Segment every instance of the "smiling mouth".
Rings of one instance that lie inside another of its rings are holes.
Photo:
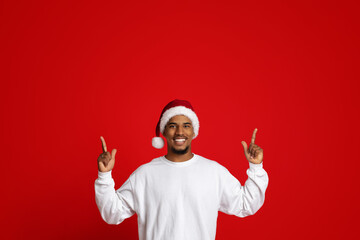
[[[176,146],[181,146],[185,144],[186,138],[177,138],[173,140],[175,141],[174,142]]]

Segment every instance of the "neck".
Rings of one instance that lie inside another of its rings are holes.
[[[184,154],[177,154],[170,150],[169,148],[167,154],[165,155],[166,159],[167,159],[174,162],[182,162],[190,160],[194,155],[191,151],[191,148],[189,148],[188,152]]]

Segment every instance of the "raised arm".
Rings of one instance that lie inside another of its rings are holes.
[[[130,178],[125,182],[119,190],[115,191],[115,184],[113,179],[111,175],[111,171],[113,168],[115,163],[115,159],[116,149],[113,149],[111,155],[107,150],[106,144],[104,138],[100,137],[102,143],[102,147],[103,151],[98,158],[98,177],[95,182],[95,200],[103,220],[109,224],[119,224],[125,219],[131,217],[135,213],[134,208],[134,201],[132,188]]]
[[[255,214],[260,209],[264,202],[265,198],[265,192],[267,188],[269,179],[267,174],[263,167],[263,150],[255,144],[255,141],[257,129],[255,129],[252,136],[250,146],[248,149],[246,142],[242,141],[246,158],[249,162],[249,168],[247,171],[248,178],[243,186],[240,183],[237,179],[226,170],[224,173],[224,180],[223,189],[221,197],[220,211],[228,214],[235,215],[239,217],[244,217]]]

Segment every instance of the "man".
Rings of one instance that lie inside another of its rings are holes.
[[[165,137],[167,144],[167,154],[141,166],[131,174],[127,181],[116,192],[111,174],[115,161],[116,148],[112,150],[111,155],[107,150],[105,140],[101,137],[103,152],[98,159],[98,178],[95,183],[96,202],[102,217],[108,224],[118,224],[136,213],[138,217],[138,228],[140,240],[215,240],[218,211],[242,217],[254,214],[263,204],[268,183],[268,176],[262,166],[263,156],[263,150],[255,144],[256,130],[255,128],[249,148],[243,140],[242,143],[246,158],[249,162],[248,178],[243,187],[239,182],[227,169],[216,162],[192,153],[191,142],[199,133],[199,121],[191,104],[184,100],[175,100],[166,105],[163,110],[156,128],[156,136],[151,143],[157,148],[163,148],[164,142],[159,133]]]

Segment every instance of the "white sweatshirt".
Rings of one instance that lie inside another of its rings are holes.
[[[127,181],[116,192],[114,188],[114,181],[111,176],[111,172],[99,173],[95,185],[96,202],[102,217],[108,224],[119,224],[125,219],[136,213],[138,217],[139,240],[215,240],[218,211],[242,217],[254,214],[264,204],[265,193],[268,183],[268,176],[261,164],[251,164],[247,172],[248,178],[243,187],[239,182],[227,169],[216,162],[194,154],[193,158],[184,162],[174,162],[167,160],[164,156],[154,159],[150,162],[141,166],[131,174]]]

